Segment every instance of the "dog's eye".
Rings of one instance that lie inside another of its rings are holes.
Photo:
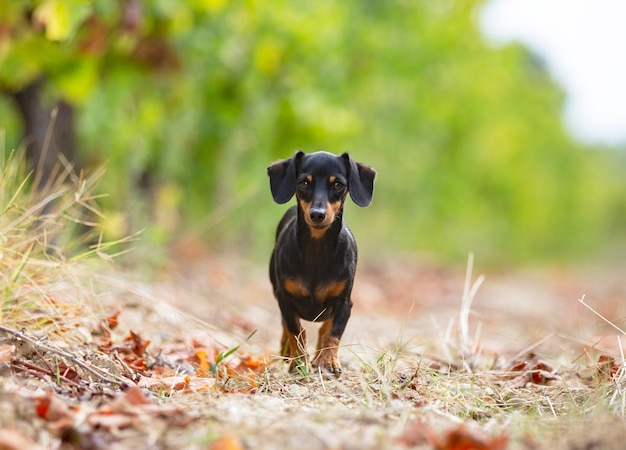
[[[338,181],[335,181],[333,184],[333,189],[337,191],[338,191],[342,190],[345,186],[344,184]]]
[[[298,187],[302,190],[307,190],[309,187],[309,183],[307,180],[303,180],[298,182]]]

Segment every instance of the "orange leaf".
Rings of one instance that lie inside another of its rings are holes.
[[[600,376],[612,378],[615,377],[619,369],[619,365],[615,363],[615,359],[611,356],[607,355],[599,355],[597,367]]]
[[[243,364],[253,371],[257,370],[261,366],[261,362],[257,360],[252,359],[251,357],[247,356],[243,362]]]
[[[210,364],[208,363],[206,350],[198,350],[195,354],[195,355],[198,359],[200,364],[200,368],[206,371],[210,369]]]
[[[72,380],[78,377],[78,374],[75,369],[72,368],[61,362],[57,366],[58,373],[64,378]]]
[[[131,386],[125,393],[124,397],[129,403],[133,405],[137,405],[150,404],[150,402],[143,392],[141,388],[137,386]]]
[[[243,446],[237,437],[232,435],[226,435],[213,442],[211,446],[211,450],[242,450]]]
[[[146,368],[146,363],[145,359],[134,354],[129,354],[122,357],[123,361],[132,369],[141,372],[145,372]]]
[[[36,408],[36,414],[40,417],[48,421],[55,421],[66,418],[72,417],[72,412],[68,405],[53,394],[49,393],[44,397],[35,398]]]
[[[527,369],[528,365],[529,364],[525,361],[522,361],[514,366],[509,370],[514,371],[521,371]]]
[[[49,398],[45,397],[41,398],[37,398],[36,401],[36,413],[40,418],[47,419],[50,403],[50,402]]]
[[[117,327],[118,323],[118,319],[121,312],[121,310],[119,309],[110,316],[105,319],[106,324],[111,330]]]
[[[490,439],[480,436],[475,433],[471,433],[465,426],[462,425],[457,428],[448,432],[445,440],[443,443],[435,444],[435,448],[438,450],[503,450],[507,447],[508,440],[508,436],[501,436]]]
[[[533,370],[530,374],[530,381],[535,384],[539,384],[543,385],[548,383],[551,380],[557,379],[556,375],[550,372],[543,370]]]
[[[135,333],[131,330],[128,337],[125,340],[125,342],[132,342],[133,346],[132,347],[132,351],[138,356],[143,356],[146,349],[150,342],[149,340],[145,340],[139,335]]]

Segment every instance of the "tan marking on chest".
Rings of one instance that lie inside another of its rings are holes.
[[[344,291],[346,284],[345,279],[340,281],[336,281],[319,287],[315,289],[315,297],[319,300],[325,300],[329,298],[337,297]]]
[[[309,296],[309,290],[300,280],[291,278],[286,278],[283,284],[286,291],[292,295],[304,297]]]

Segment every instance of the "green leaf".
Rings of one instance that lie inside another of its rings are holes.
[[[46,36],[49,40],[56,41],[63,41],[73,36],[77,28],[90,13],[92,8],[89,1],[84,0],[47,0],[37,7],[34,14],[35,19],[44,25]]]
[[[98,61],[94,58],[82,58],[73,61],[64,68],[52,81],[54,85],[65,99],[75,104],[81,104],[86,100],[93,90],[98,82],[99,68]]]

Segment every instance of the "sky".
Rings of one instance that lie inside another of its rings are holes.
[[[482,10],[480,17],[482,31],[495,46],[503,45],[513,40],[522,42],[543,60],[553,77],[565,89],[567,100],[563,114],[564,121],[572,135],[584,142],[592,144],[615,145],[626,144],[626,0],[490,0]]]

